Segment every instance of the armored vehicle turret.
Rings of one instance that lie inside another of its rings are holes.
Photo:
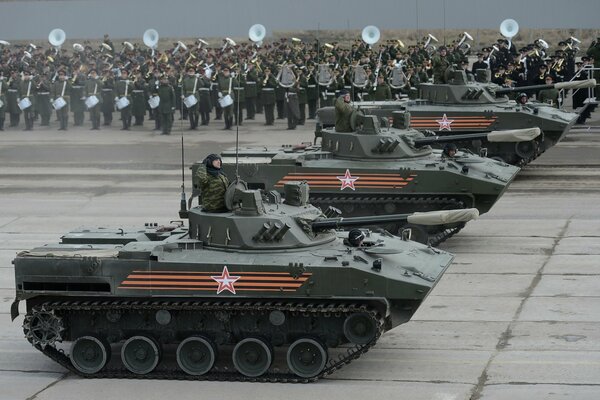
[[[489,82],[489,72],[485,70],[478,70],[477,80],[468,79],[464,71],[450,71],[446,84],[425,83],[420,85],[418,100],[358,102],[353,103],[364,113],[390,119],[394,127],[409,127],[423,131],[431,131],[439,135],[462,135],[468,133],[519,129],[536,127],[541,129],[542,134],[534,139],[513,141],[491,142],[485,139],[464,139],[457,144],[478,154],[481,148],[486,148],[488,155],[514,165],[526,165],[562,139],[576,121],[578,115],[555,108],[548,104],[532,101],[522,104],[510,99],[506,94],[512,92],[526,92],[553,87],[560,89],[575,89],[595,86],[595,80],[580,81],[512,88],[505,88]],[[326,107],[318,110],[317,130],[335,126],[335,111],[333,107]],[[404,116],[407,110],[411,115],[406,121]]]
[[[374,345],[382,333],[409,320],[452,262],[453,255],[409,240],[410,231],[405,231],[402,238],[361,229],[342,233],[331,228],[373,223],[369,219],[356,221],[331,214],[329,218],[307,202],[309,192],[305,183],[291,182],[285,185],[285,203],[276,191],[262,196],[257,190],[247,190],[238,182],[228,192],[229,212],[207,213],[196,207],[188,211],[189,227],[177,222],[164,226],[149,223],[142,229],[81,228],[64,235],[59,244],[50,244],[19,253],[14,261],[17,298],[11,308],[12,319],[18,317],[20,300],[27,304],[23,325],[25,336],[40,351],[69,370],[83,377],[108,378],[145,377],[149,378],[300,382],[314,381],[357,358]],[[392,220],[409,220],[420,224],[465,221],[477,216],[477,210],[463,210],[438,213],[388,216]]]
[[[344,133],[330,129],[322,130],[322,145],[305,144],[301,146],[240,148],[239,153],[239,175],[251,188],[283,191],[286,182],[300,180],[308,182],[311,188],[311,203],[326,210],[330,206],[341,209],[345,216],[381,215],[474,207],[482,214],[489,211],[514,178],[519,168],[462,150],[452,156],[432,148],[427,144],[448,138],[433,136],[427,137],[417,130],[402,130],[381,126],[378,117],[355,115],[353,120],[356,131]],[[436,245],[460,230],[463,224],[416,227],[410,223],[415,240]],[[222,152],[224,171],[230,176],[235,176],[236,151],[232,149]],[[406,222],[387,222],[377,225],[397,234],[406,227]],[[193,165],[194,196],[199,194],[196,170],[204,165],[200,162]],[[505,137],[506,133],[492,133],[475,135],[493,140]],[[514,132],[512,134],[532,138],[540,132],[533,130]]]

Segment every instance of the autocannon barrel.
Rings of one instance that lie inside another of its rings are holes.
[[[482,133],[449,135],[442,135],[430,136],[414,140],[415,147],[434,144],[435,143],[442,143],[457,142],[465,140],[471,140],[484,139],[490,142],[518,142],[534,140],[541,132],[539,128],[535,127],[533,128],[529,128],[512,130],[494,131]]]
[[[375,225],[376,224],[406,221],[413,224],[420,225],[438,225],[462,222],[467,222],[480,216],[478,210],[474,208],[467,209],[447,210],[417,213],[407,214],[397,214],[373,216],[342,218],[329,218],[317,219],[311,223],[313,230],[320,230],[333,229],[349,227]]]
[[[495,90],[496,94],[500,94],[533,90],[539,90],[546,89],[555,88],[559,90],[566,89],[564,90],[574,89],[572,90],[595,87],[596,83],[596,79],[588,79],[586,80],[564,82],[560,82],[553,84],[530,85],[530,86],[513,87],[501,88]]]

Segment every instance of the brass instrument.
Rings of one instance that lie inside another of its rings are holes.
[[[196,58],[193,53],[190,53],[190,55],[186,60],[184,66],[187,66],[190,62],[191,60],[195,60]]]

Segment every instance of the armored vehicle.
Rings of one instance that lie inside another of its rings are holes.
[[[462,151],[454,156],[447,156],[441,151],[432,149],[428,144],[455,139],[442,137],[425,137],[421,132],[414,130],[402,130],[381,126],[377,117],[354,115],[355,132],[341,133],[330,130],[322,130],[322,146],[307,144],[297,147],[272,147],[241,148],[239,152],[239,175],[251,188],[282,191],[286,182],[300,180],[308,182],[311,187],[311,203],[325,210],[331,206],[341,209],[345,216],[379,215],[474,207],[482,214],[488,211],[503,193],[519,171],[517,167]],[[417,227],[411,224],[415,240],[436,245],[460,230],[464,224]],[[540,131],[534,129],[527,131],[481,134],[475,135],[493,140],[504,140],[508,136],[535,137]],[[222,152],[224,171],[230,176],[235,176],[235,149]],[[394,233],[398,233],[407,226],[405,222],[393,223],[387,221],[378,225]],[[204,164],[198,162],[192,167],[194,180],[194,196],[198,194],[196,170]]]
[[[19,253],[14,261],[17,297],[10,310],[13,320],[19,315],[19,301],[25,301],[27,311],[23,325],[25,336],[37,349],[69,370],[83,377],[113,378],[144,377],[150,378],[303,382],[314,381],[364,354],[384,332],[409,320],[453,260],[453,255],[409,240],[409,230],[402,238],[360,230],[353,236],[331,228],[371,223],[368,219],[328,218],[309,203],[306,183],[287,183],[285,203],[276,191],[264,196],[237,183],[228,192],[227,202],[231,210],[223,213],[204,213],[199,206],[188,211],[189,227],[176,223],[164,226],[149,223],[142,229],[81,228],[64,235],[59,244],[50,244]],[[476,209],[433,214],[397,215],[389,218],[419,222],[464,221],[477,216]]]
[[[482,148],[486,148],[488,156],[515,165],[525,165],[556,144],[565,136],[579,115],[554,108],[548,104],[532,101],[520,105],[505,95],[511,92],[524,92],[554,87],[561,89],[574,89],[595,86],[595,80],[578,81],[513,88],[504,88],[489,81],[489,71],[478,70],[477,81],[468,79],[464,71],[451,71],[446,84],[425,83],[420,85],[418,99],[412,100],[365,102],[354,103],[362,112],[391,119],[396,127],[410,127],[423,131],[432,131],[439,135],[460,135],[468,133],[539,127],[543,133],[533,140],[523,141],[491,142],[485,139],[461,140],[459,145],[476,153]],[[333,107],[326,107],[318,110],[317,130],[335,126],[335,111]],[[404,111],[410,112],[409,125],[405,124]]]

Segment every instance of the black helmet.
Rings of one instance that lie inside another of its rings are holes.
[[[365,237],[365,235],[363,231],[359,229],[351,229],[348,235],[348,240],[349,244],[355,247],[356,247],[360,246]]]
[[[444,154],[449,155],[450,151],[454,151],[455,152],[457,151],[457,147],[456,144],[452,143],[447,143],[444,147],[443,152]]]

